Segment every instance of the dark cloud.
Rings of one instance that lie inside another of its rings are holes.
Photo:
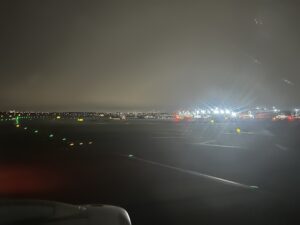
[[[300,93],[299,82],[300,26],[299,3],[295,1],[85,1],[10,1],[1,1],[0,14],[1,35],[0,40],[1,77],[0,90],[0,108],[4,110],[14,108],[23,109],[63,110],[152,109],[174,110],[178,108],[208,103],[233,105],[266,104],[286,107],[298,104]],[[294,85],[289,85],[283,80],[290,80]]]

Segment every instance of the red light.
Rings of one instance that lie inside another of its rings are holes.
[[[50,168],[44,167],[40,167],[21,165],[1,165],[0,170],[0,179],[6,181],[1,184],[0,189],[0,194],[3,195],[18,194],[50,192],[56,189],[62,187],[60,186],[64,184],[60,178],[55,171],[50,172]]]
[[[176,115],[175,113],[174,118],[176,122],[180,121],[180,117],[177,113]]]
[[[288,120],[291,121],[293,121],[293,117],[292,116],[288,116]]]

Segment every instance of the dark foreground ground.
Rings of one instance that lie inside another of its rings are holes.
[[[288,122],[262,122],[208,123],[140,120],[136,121],[86,121],[82,123],[66,120],[45,120],[41,121],[23,120],[19,129],[11,122],[1,122],[0,127],[0,198],[35,198],[60,201],[79,204],[92,203],[112,204],[124,207],[129,212],[133,224],[294,224],[299,224],[300,176],[300,121]],[[237,127],[241,132],[237,134]]]

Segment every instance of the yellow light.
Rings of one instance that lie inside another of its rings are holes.
[[[237,128],[236,131],[238,134],[241,133],[241,129],[239,128]]]
[[[18,124],[15,126],[18,128],[21,126]]]
[[[78,118],[77,121],[79,122],[83,122],[85,120],[82,118]]]
[[[68,145],[73,146],[74,146],[74,143],[71,143]]]
[[[57,116],[56,119],[61,119],[61,117],[59,116]]]

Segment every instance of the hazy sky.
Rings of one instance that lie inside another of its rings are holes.
[[[229,106],[266,104],[287,107],[300,105],[300,1],[274,0],[200,1],[165,1],[161,0],[137,1],[85,1],[44,0],[36,1],[23,1],[3,0],[0,4],[0,57],[1,61],[0,68],[1,79],[0,86],[0,110],[14,109],[51,110],[78,110],[82,111],[119,109],[140,110],[154,109],[171,110],[205,104],[221,104]]]

